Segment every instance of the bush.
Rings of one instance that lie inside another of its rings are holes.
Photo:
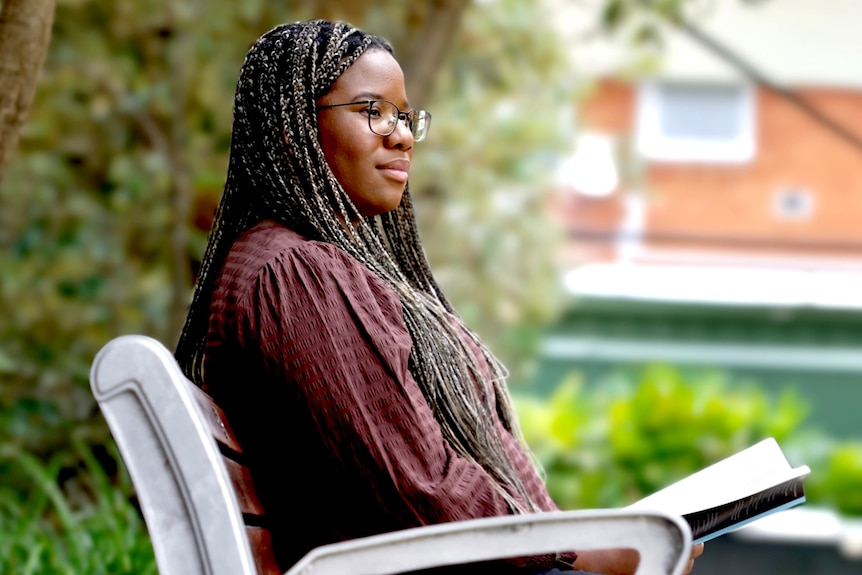
[[[862,517],[862,449],[862,444],[859,440],[837,442],[814,432],[800,440],[794,442],[793,446],[812,469],[812,474],[806,481],[806,493],[810,502],[834,508],[846,516]]]
[[[546,400],[522,396],[515,399],[526,440],[546,472],[548,489],[561,508],[596,508],[625,506],[667,485],[766,437],[773,437],[785,445],[806,416],[807,408],[801,400],[789,393],[773,401],[752,383],[730,385],[727,376],[719,372],[688,376],[671,366],[653,365],[633,376],[620,375],[590,387],[588,392],[579,376],[571,376]]]

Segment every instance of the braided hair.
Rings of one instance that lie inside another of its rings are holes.
[[[270,218],[310,239],[331,243],[341,248],[386,282],[401,299],[405,323],[413,342],[408,367],[429,404],[447,440],[459,455],[483,466],[514,513],[539,511],[507,456],[493,420],[495,410],[507,430],[522,439],[505,384],[505,368],[455,314],[433,276],[420,242],[407,186],[397,208],[376,218],[362,216],[326,162],[318,137],[316,100],[327,92],[338,77],[367,50],[393,51],[387,40],[342,23],[318,20],[281,25],[264,34],[250,49],[241,70],[234,103],[234,120],[227,180],[201,266],[193,298],[175,355],[186,376],[199,385],[203,382],[203,355],[208,326],[209,304],[218,273],[235,238],[262,219]],[[483,372],[463,338],[466,333],[480,349],[490,369],[490,380]]]

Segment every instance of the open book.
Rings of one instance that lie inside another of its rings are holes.
[[[807,466],[792,468],[775,440],[770,437],[740,452],[699,471],[635,503],[629,508],[659,510],[682,516],[690,524],[694,543],[704,542],[739,528],[766,515],[798,505],[805,501],[803,479],[811,472]]]

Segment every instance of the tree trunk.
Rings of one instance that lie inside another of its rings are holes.
[[[406,27],[407,33],[404,37],[403,44],[404,56],[399,59],[404,72],[409,96],[413,107],[421,107],[426,105],[433,91],[435,80],[459,27],[464,10],[469,4],[471,0],[433,0],[429,2],[412,2],[407,18]]]
[[[3,0],[0,10],[0,92],[0,183],[9,159],[17,144],[20,133],[28,114],[50,41],[56,0]]]

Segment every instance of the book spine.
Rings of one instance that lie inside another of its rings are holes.
[[[804,498],[804,492],[803,477],[799,477],[736,501],[706,510],[689,514],[683,516],[690,525],[694,539],[699,539],[717,531],[724,530],[734,525],[768,513],[772,510],[790,503]]]

